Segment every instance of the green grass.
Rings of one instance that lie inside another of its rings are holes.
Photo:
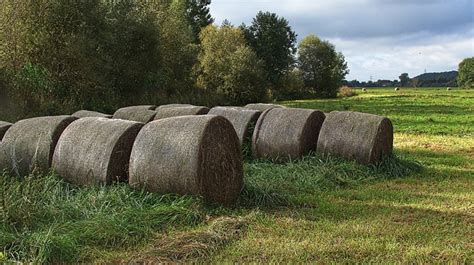
[[[291,107],[314,108],[324,111],[341,110],[357,111],[387,116],[391,119],[397,132],[421,134],[439,135],[474,136],[473,130],[474,122],[472,117],[474,102],[474,93],[470,91],[456,89],[451,91],[446,91],[446,88],[430,88],[408,89],[403,88],[399,91],[395,91],[391,88],[383,89],[373,89],[369,88],[367,92],[358,91],[358,96],[347,98],[328,100],[301,100],[286,102],[282,102],[286,105]]]
[[[157,262],[194,261],[206,263],[277,262],[288,263],[314,262],[437,263],[473,263],[474,250],[473,232],[474,170],[474,90],[431,89],[406,89],[396,92],[391,89],[371,89],[354,97],[330,100],[306,100],[283,102],[287,106],[313,108],[329,111],[346,109],[384,115],[392,119],[395,127],[395,156],[376,166],[366,167],[334,157],[310,156],[298,161],[282,164],[245,159],[245,188],[236,207],[229,209],[203,204],[199,198],[152,194],[134,190],[125,185],[107,187],[75,188],[51,174],[21,181],[5,176],[1,178],[0,239],[0,261],[49,262]]]

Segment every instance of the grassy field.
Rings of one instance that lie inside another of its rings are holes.
[[[52,174],[19,181],[6,176],[1,179],[1,192],[0,261],[61,262],[157,262],[161,261],[231,262],[279,262],[288,263],[311,262],[444,263],[474,263],[474,124],[474,90],[423,89],[404,89],[396,92],[391,89],[371,89],[355,97],[330,100],[306,100],[283,102],[286,106],[319,109],[324,111],[339,110],[353,110],[384,115],[392,119],[395,129],[395,157],[377,166],[366,167],[331,157],[309,156],[300,161],[283,164],[246,160],[245,165],[245,188],[237,207],[230,209],[203,204],[198,198],[151,194],[132,190],[125,185],[78,189],[65,183]]]

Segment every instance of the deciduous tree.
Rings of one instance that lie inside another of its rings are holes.
[[[305,86],[315,92],[318,96],[325,97],[337,97],[337,91],[345,77],[349,72],[343,55],[335,50],[335,46],[327,41],[320,40],[316,35],[309,35],[303,39],[299,45],[298,58],[299,67],[302,73]]]
[[[465,88],[474,88],[474,57],[469,57],[471,58],[466,58],[459,64],[458,75],[458,79],[457,77],[458,82],[458,86]]]
[[[266,93],[266,87],[264,77],[263,65],[253,50],[247,45],[242,30],[225,24],[221,28],[211,25],[202,30],[200,37],[201,43],[201,51],[199,55],[199,61],[195,69],[198,76],[197,81],[199,87],[208,91],[216,93],[224,97],[224,103],[231,104],[244,104],[250,102],[263,101]]]
[[[259,12],[253,20],[251,25],[247,28],[244,24],[242,27],[245,31],[245,35],[250,45],[255,51],[259,58],[263,60],[269,83],[275,88],[278,87],[280,80],[291,68],[295,61],[294,56],[296,52],[296,33],[294,32],[286,19],[278,16],[274,13],[266,12]]]
[[[400,81],[400,85],[403,87],[408,86],[408,85],[410,81],[410,79],[408,73],[402,73],[399,77]]]

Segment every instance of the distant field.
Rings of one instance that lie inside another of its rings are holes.
[[[394,123],[396,132],[437,135],[452,135],[463,136],[468,135],[473,136],[474,131],[473,126],[474,121],[472,117],[473,112],[474,96],[472,90],[467,90],[455,89],[447,92],[446,88],[421,88],[415,89],[403,88],[399,91],[394,91],[393,88],[368,88],[368,92],[362,92],[359,88],[357,91],[359,96],[351,98],[328,100],[302,100],[287,102],[285,104],[292,107],[313,108],[317,108],[324,111],[341,110],[351,110],[372,113],[389,117]]]
[[[311,156],[300,161],[284,164],[245,160],[245,188],[238,206],[232,209],[206,205],[194,197],[161,196],[132,190],[125,185],[77,189],[50,175],[19,181],[1,177],[2,195],[0,217],[0,261],[13,260],[38,262],[153,262],[165,261],[216,263],[276,262],[283,263],[324,262],[352,263],[356,262],[397,263],[473,263],[474,247],[474,134],[474,91],[442,88],[402,89],[398,91],[386,88],[370,89],[366,92],[358,91],[358,96],[329,100],[305,100],[281,102],[289,107],[316,108],[324,111],[341,110],[358,111],[384,115],[391,119],[395,128],[395,150],[397,157],[376,167],[366,167],[334,158]]]

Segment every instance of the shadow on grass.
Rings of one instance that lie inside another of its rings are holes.
[[[469,263],[470,255],[471,232],[469,228],[472,221],[472,215],[465,212],[439,210],[435,208],[425,208],[418,206],[388,203],[384,201],[364,201],[346,200],[327,207],[322,207],[315,209],[304,209],[297,211],[289,210],[285,212],[276,212],[277,216],[282,216],[284,220],[292,220],[293,224],[299,231],[307,231],[308,237],[303,234],[297,239],[302,240],[311,240],[314,229],[320,229],[319,234],[330,234],[330,238],[343,238],[345,242],[311,252],[318,257],[328,257],[334,262],[342,260],[349,260],[372,263],[385,263],[382,261],[392,260],[395,252],[403,263],[434,263],[438,262],[449,263]],[[395,248],[387,248],[385,244],[395,240],[401,244]],[[360,253],[367,250],[372,250],[361,256]],[[417,250],[415,256],[410,250]],[[426,252],[422,249],[429,249],[432,251]]]

